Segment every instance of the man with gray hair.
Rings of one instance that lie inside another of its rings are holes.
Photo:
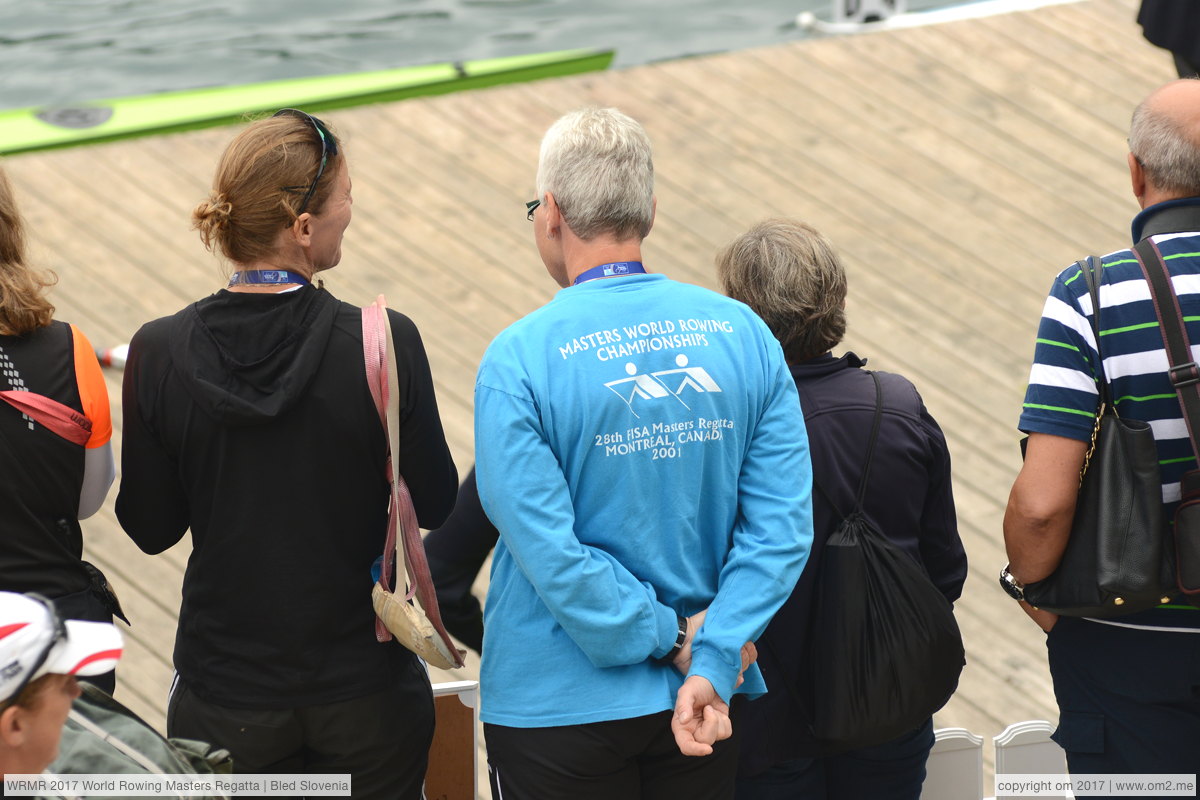
[[[1174,387],[1168,375],[1162,333],[1139,262],[1130,248],[1104,256],[1100,280],[1100,333],[1103,343],[1103,373],[1095,369],[1098,348],[1092,332],[1093,311],[1087,285],[1076,265],[1064,270],[1055,280],[1043,313],[1019,428],[1029,433],[1025,462],[1012,490],[1003,525],[1010,565],[1001,572],[1001,585],[1047,633],[1049,665],[1061,714],[1055,740],[1065,748],[1071,773],[1198,773],[1200,763],[1200,610],[1181,600],[1112,620],[1060,617],[1024,602],[1024,585],[1047,577],[1056,570],[1069,539],[1079,480],[1097,409],[1097,381],[1107,377],[1119,416],[1150,422],[1159,454],[1165,519],[1170,520],[1180,499],[1180,477],[1197,466]],[[1133,191],[1142,209],[1131,225],[1134,243],[1149,238],[1167,263],[1192,343],[1200,340],[1200,80],[1180,80],[1161,87],[1139,105],[1133,116],[1128,161]]]
[[[499,531],[486,607],[481,687],[493,795],[508,800],[559,798],[732,798],[738,756],[736,691],[753,696],[766,691],[751,645],[790,593],[807,559],[811,538],[811,476],[803,417],[781,348],[763,322],[747,307],[715,293],[646,271],[640,247],[654,220],[653,166],[648,136],[638,123],[614,109],[585,109],[558,119],[542,140],[537,178],[538,198],[527,205],[538,253],[560,290],[548,304],[508,328],[491,344],[479,368],[475,391],[476,473],[482,507]]]

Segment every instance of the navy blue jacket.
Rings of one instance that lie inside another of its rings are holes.
[[[819,689],[806,679],[814,583],[825,541],[854,505],[875,409],[875,384],[857,356],[850,352],[840,358],[827,355],[790,367],[800,396],[810,443],[814,479],[837,505],[832,509],[820,492],[814,491],[814,540],[810,559],[789,600],[781,608],[758,643],[759,663],[769,687],[769,694],[744,706],[740,718],[743,738],[740,770],[745,775],[754,775],[779,762],[820,754],[816,744],[805,732],[806,711],[797,711],[795,695],[804,703]],[[884,409],[865,501],[865,512],[883,534],[924,566],[932,581],[951,602],[959,597],[967,571],[966,556],[958,533],[951,484],[950,460],[944,436],[911,383],[900,375],[880,372]]]

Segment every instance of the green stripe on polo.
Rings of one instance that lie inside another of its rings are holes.
[[[1065,348],[1079,353],[1079,348],[1076,346],[1069,343],[1041,338],[1037,338],[1034,343]]]
[[[1044,410],[1079,415],[1094,418],[1096,412],[1092,411],[1084,411],[1076,409],[1048,405],[1028,403],[1023,403],[1024,408]]]
[[[1158,327],[1159,322],[1154,322],[1142,323],[1122,327],[1100,330],[1101,337],[1113,334]]]

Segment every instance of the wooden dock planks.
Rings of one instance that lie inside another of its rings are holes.
[[[488,343],[504,326],[546,301],[554,290],[537,257],[522,203],[532,197],[539,136],[560,113],[588,103],[616,105],[644,122],[655,145],[659,218],[645,248],[649,268],[713,287],[712,257],[722,244],[764,216],[789,215],[809,220],[833,239],[850,269],[848,348],[914,380],[945,431],[954,457],[959,519],[972,567],[958,610],[970,660],[959,691],[935,722],[991,736],[1018,718],[1057,719],[1041,635],[994,583],[1004,558],[999,522],[1019,460],[1015,427],[1041,304],[1055,272],[1079,257],[1125,245],[1135,206],[1124,165],[1126,128],[1133,106],[1153,87],[1173,77],[1169,55],[1144,43],[1135,24],[1136,0],[1084,0],[1078,3],[918,29],[823,40],[330,113],[329,119],[346,137],[356,201],[341,266],[326,277],[327,287],[347,301],[363,305],[380,292],[418,323],[429,351],[448,435],[462,474],[471,465],[473,370]],[[221,285],[219,266],[189,229],[189,211],[203,196],[230,129],[212,130],[6,159],[32,231],[37,260],[61,275],[54,297],[61,318],[77,322],[99,346],[125,342],[144,321],[173,311]],[[163,726],[174,624],[188,543],[154,559],[142,554],[119,532],[110,502],[84,526],[90,555],[110,573],[134,622],[118,695],[153,724]],[[119,445],[119,375],[109,380]]]

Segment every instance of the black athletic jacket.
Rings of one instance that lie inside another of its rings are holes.
[[[123,528],[144,551],[154,554],[173,546],[191,527],[193,548],[187,564],[174,656],[176,671],[199,698],[225,706],[270,709],[334,702],[380,691],[392,682],[410,653],[395,643],[374,641],[370,567],[382,550],[386,528],[385,438],[364,377],[360,310],[314,287],[282,294],[218,293],[143,327],[132,340],[124,379],[122,478],[116,509]],[[426,355],[416,328],[408,318],[389,311],[399,365],[401,420],[399,468],[410,488],[422,527],[439,526],[454,505],[458,477],[444,439]]]
[[[850,352],[838,359],[828,355],[790,367],[800,395],[808,435],[814,479],[834,500],[838,509],[831,508],[819,491],[813,493],[814,539],[809,561],[793,592],[758,642],[759,663],[770,693],[745,705],[741,716],[742,738],[740,772],[752,776],[780,762],[819,754],[816,745],[806,731],[805,712],[797,710],[793,690],[806,703],[819,688],[807,680],[809,652],[808,641],[814,582],[825,541],[854,505],[873,420],[876,398],[875,384],[857,356]],[[883,388],[883,415],[864,505],[866,514],[885,536],[923,565],[932,581],[951,602],[959,597],[967,572],[966,556],[958,533],[951,483],[950,460],[944,437],[912,384],[900,375],[878,372]]]

